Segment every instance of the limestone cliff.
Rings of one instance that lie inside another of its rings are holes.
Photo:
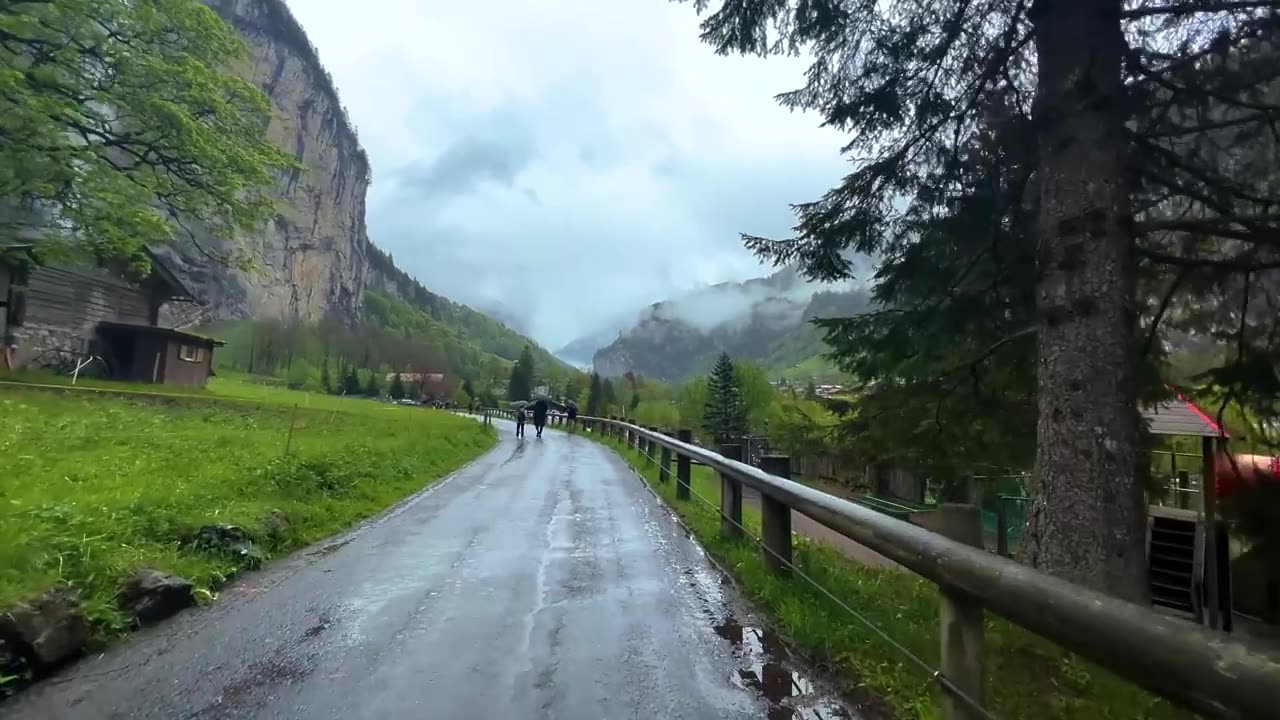
[[[212,267],[194,252],[167,258],[206,303],[197,317],[181,318],[187,322],[219,318],[294,317],[314,322],[330,311],[354,319],[361,304],[367,273],[368,238],[365,223],[365,199],[370,177],[369,162],[348,120],[332,82],[303,31],[282,0],[202,0],[240,33],[249,47],[249,57],[241,70],[270,97],[274,111],[268,134],[277,145],[293,153],[306,169],[287,173],[277,180],[280,202],[279,217],[245,241],[255,257],[256,268],[248,273]]]

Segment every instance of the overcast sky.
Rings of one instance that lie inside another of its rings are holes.
[[[346,0],[288,0],[337,84],[374,167],[367,214],[371,238],[431,290],[479,307],[499,305],[516,315],[539,342],[553,349],[610,321],[614,316],[705,284],[769,274],[740,244],[738,232],[784,237],[794,223],[787,204],[813,199],[836,183],[847,167],[838,155],[842,136],[819,128],[817,116],[789,112],[775,104],[772,95],[799,86],[805,63],[798,59],[719,57],[698,39],[698,18],[690,5],[657,0],[542,0],[532,4],[503,0],[384,0],[356,6]]]

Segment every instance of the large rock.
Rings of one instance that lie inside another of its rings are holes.
[[[89,639],[89,625],[80,608],[76,595],[71,589],[59,586],[51,589],[33,601],[19,603],[0,615],[0,638],[4,639],[7,653],[19,656],[28,648],[35,661],[42,665],[54,665],[78,655]]]
[[[0,676],[15,679],[5,683],[0,683],[0,698],[5,697],[8,691],[29,678],[30,670],[28,658],[16,642],[0,636]]]
[[[290,525],[287,517],[283,511],[274,508],[263,520],[263,525],[266,536],[274,540],[280,541],[284,540],[288,532]]]
[[[151,569],[141,569],[128,581],[120,594],[120,607],[135,618],[139,624],[155,622],[169,617],[194,604],[193,583],[183,578]]]
[[[252,568],[258,567],[263,560],[253,543],[252,537],[245,529],[234,525],[218,524],[203,526],[197,531],[192,543],[196,548],[208,551],[223,553],[234,557],[241,566]]]

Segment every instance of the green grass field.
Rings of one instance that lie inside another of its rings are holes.
[[[675,482],[659,483],[657,466],[615,440],[601,440],[641,471],[657,494],[680,515],[710,554],[735,576],[745,593],[765,612],[794,647],[834,673],[852,695],[880,698],[895,717],[929,719],[941,717],[934,685],[929,675],[830,599],[799,578],[779,579],[765,568],[760,547],[753,542],[727,539],[719,533],[719,479],[713,471],[695,465],[691,470],[691,501],[676,500]],[[988,613],[985,631],[986,706],[995,718],[1042,718],[1046,720],[1090,720],[1181,719],[1194,717],[1111,674]],[[903,570],[863,567],[825,545],[796,538],[794,561],[797,567],[931,667],[937,667],[939,656],[937,589],[932,584]],[[744,526],[759,537],[760,516],[744,506]]]
[[[192,549],[183,540],[204,523],[230,523],[258,532],[260,549],[270,555],[282,554],[337,532],[448,474],[494,445],[495,433],[472,420],[436,410],[301,393],[218,377],[207,390],[170,393],[169,386],[90,383],[106,390],[66,390],[0,385],[0,555],[0,609],[62,582],[78,590],[99,641],[125,630],[125,619],[115,607],[120,584],[140,566],[176,573],[193,581],[206,600],[237,568],[229,558]],[[286,532],[266,538],[263,522],[274,511],[281,511],[289,522]],[[26,382],[45,382],[46,377],[23,377]]]

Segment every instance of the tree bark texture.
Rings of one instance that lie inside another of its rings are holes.
[[[1144,548],[1145,498],[1136,474],[1139,434],[1134,355],[1136,273],[1125,124],[1127,105],[1121,65],[1126,46],[1121,29],[1121,0],[1037,0],[1032,9],[1038,64],[1038,86],[1033,110],[1040,156],[1038,235],[1038,438],[1034,498],[1024,543],[1024,561],[1058,576],[1138,603],[1148,598]]]

